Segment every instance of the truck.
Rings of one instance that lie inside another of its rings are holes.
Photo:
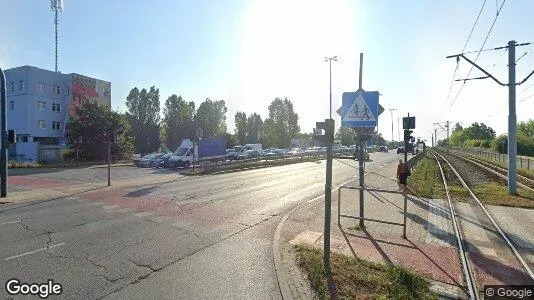
[[[223,161],[226,159],[226,138],[222,136],[220,137],[213,137],[201,138],[196,143],[188,139],[184,139],[179,147],[169,159],[169,165],[172,167],[188,167],[191,165],[200,161],[206,162]]]

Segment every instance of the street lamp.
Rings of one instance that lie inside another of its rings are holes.
[[[392,126],[391,124],[392,138],[392,142],[394,142],[394,126],[393,111],[395,111],[398,109],[394,108],[390,108],[389,110],[391,114],[391,122]]]
[[[331,120],[332,118],[332,71],[331,66],[332,60],[337,61],[338,57],[336,56],[332,56],[334,57],[325,57],[325,62],[329,62],[330,84],[330,103],[329,116]]]

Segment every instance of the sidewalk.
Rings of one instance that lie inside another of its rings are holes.
[[[407,203],[407,239],[402,239],[403,227],[395,225],[365,221],[365,227],[363,231],[357,229],[358,220],[340,217],[340,227],[338,227],[338,189],[332,193],[332,214],[331,251],[380,263],[400,266],[415,272],[431,281],[431,289],[442,295],[452,298],[465,298],[465,294],[462,290],[463,279],[453,231],[446,202],[442,200],[425,199],[409,196]],[[300,270],[295,259],[296,245],[307,244],[323,249],[324,208],[324,196],[291,211],[281,228],[279,249],[282,265],[280,284],[282,292],[284,286],[289,287],[290,294],[283,298],[302,299],[313,299],[314,295],[305,276]],[[404,198],[402,194],[365,191],[364,198],[365,218],[385,220],[398,223],[403,223],[403,214]],[[367,187],[398,191],[398,186],[395,179],[397,163],[393,163],[364,176]],[[358,190],[342,189],[341,194],[341,214],[354,216],[359,214]],[[352,181],[349,186],[357,185],[357,181]]]

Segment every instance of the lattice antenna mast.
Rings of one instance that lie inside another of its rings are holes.
[[[58,70],[58,13],[62,12],[63,10],[62,0],[51,0],[50,4],[51,8],[51,9],[54,13],[55,36],[55,71],[57,74]]]

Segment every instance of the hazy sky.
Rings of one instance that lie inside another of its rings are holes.
[[[468,125],[476,121],[485,123],[500,133],[507,131],[508,89],[498,85],[489,79],[468,81],[456,101],[451,105],[462,83],[454,83],[450,98],[446,99],[456,61],[444,57],[461,51],[484,0],[357,1],[341,0],[318,1],[310,0],[210,0],[188,1],[64,0],[64,12],[60,15],[59,54],[59,70],[65,73],[76,72],[112,82],[112,105],[114,109],[125,111],[124,100],[131,88],[157,86],[160,90],[162,106],[167,97],[174,93],[199,104],[206,98],[225,100],[228,108],[227,119],[229,129],[233,132],[235,112],[260,113],[263,118],[267,116],[269,103],[276,97],[289,96],[300,118],[299,122],[303,131],[310,132],[316,123],[328,117],[328,64],[324,62],[324,56],[338,55],[339,61],[332,64],[334,113],[341,104],[341,93],[354,90],[358,87],[358,61],[360,52],[364,52],[363,89],[381,91],[380,103],[387,109],[379,119],[379,130],[387,140],[391,139],[391,116],[388,108],[398,108],[394,113],[394,134],[397,139],[397,117],[409,113],[417,117],[416,135],[430,139],[433,123],[447,120]],[[53,15],[46,0],[0,0],[5,23],[0,28],[0,67],[8,68],[25,65],[54,70],[54,38]],[[503,46],[511,39],[521,42],[534,42],[534,0],[507,0],[484,48]],[[487,0],[466,51],[480,50],[502,0]],[[508,52],[501,51],[482,51],[478,63],[504,82],[508,80],[507,68]],[[528,120],[534,110],[534,96],[519,102],[534,93],[534,87],[524,90],[534,83],[534,77],[518,88],[518,121]],[[517,65],[517,79],[522,79],[534,69],[534,47],[530,45],[516,49],[517,59],[526,52]],[[461,61],[455,78],[465,78],[470,67],[467,62]],[[482,74],[474,70],[469,77],[478,77]],[[473,60],[477,53],[468,56]]]

